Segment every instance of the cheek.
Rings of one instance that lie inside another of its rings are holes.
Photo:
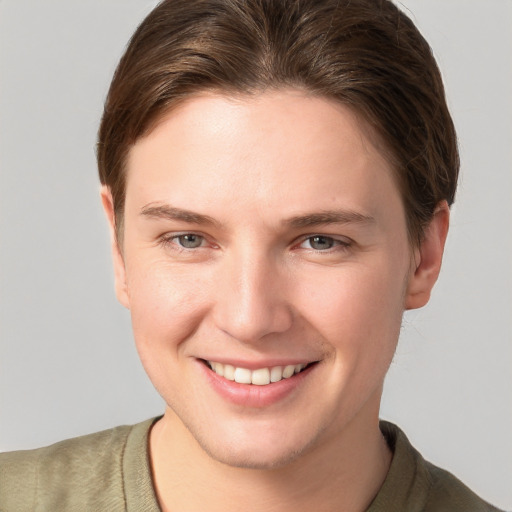
[[[145,347],[152,348],[163,345],[169,348],[178,345],[194,331],[208,306],[207,296],[209,292],[203,284],[209,280],[200,280],[181,269],[176,269],[169,265],[152,262],[153,263],[132,269],[127,266],[127,281],[133,329],[137,346],[141,352]]]
[[[314,326],[331,345],[347,354],[351,352],[355,355],[364,352],[366,356],[381,353],[383,348],[393,351],[399,334],[403,311],[404,299],[405,273],[404,266],[389,261],[381,260],[378,265],[374,262],[367,265],[361,264],[334,269],[324,275],[310,275],[300,295],[302,303],[301,309],[307,321]]]
[[[204,289],[204,282],[184,272],[168,266],[155,264],[146,266],[147,270],[141,272],[139,267],[132,272],[128,272],[127,284],[129,289],[131,319],[136,348],[143,366],[155,387],[168,404],[173,396],[172,390],[180,387],[179,374],[176,370],[183,358],[183,350],[187,344],[183,342],[192,337],[206,314],[208,290]]]

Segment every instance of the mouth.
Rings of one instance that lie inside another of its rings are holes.
[[[300,373],[318,362],[292,364],[280,366],[265,367],[254,369],[253,370],[213,361],[203,361],[214,373],[227,380],[242,384],[260,386],[266,386],[273,383],[276,383],[282,380],[291,378],[295,375]]]

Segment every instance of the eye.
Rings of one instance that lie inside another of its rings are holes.
[[[203,246],[205,239],[201,235],[191,234],[185,234],[179,235],[172,237],[172,241],[178,245],[184,248],[189,249],[193,249]]]
[[[301,247],[308,249],[312,249],[316,251],[326,251],[333,248],[337,246],[348,247],[350,244],[346,242],[336,239],[332,237],[321,235],[315,235],[307,238],[302,242]]]

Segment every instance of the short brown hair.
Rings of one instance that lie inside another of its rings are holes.
[[[179,102],[200,91],[211,90],[229,94],[252,93],[270,88],[293,87],[336,100],[353,108],[374,130],[382,141],[395,172],[405,208],[410,239],[415,244],[420,241],[425,226],[432,218],[436,205],[445,198],[451,206],[454,199],[459,167],[459,160],[455,130],[446,103],[441,76],[429,46],[409,18],[389,0],[163,0],[144,20],[133,35],[113,77],[99,131],[97,153],[100,180],[110,188],[113,198],[118,236],[122,225],[126,183],[125,162],[130,147],[141,137],[149,133],[156,123]]]

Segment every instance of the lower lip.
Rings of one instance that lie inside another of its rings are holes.
[[[247,407],[258,408],[267,407],[284,399],[290,395],[300,387],[311,372],[318,365],[314,364],[299,373],[295,374],[291,377],[277,382],[262,386],[249,384],[242,384],[228,380],[220,376],[213,371],[202,361],[198,361],[202,371],[209,383],[218,394],[226,400],[234,404]]]

